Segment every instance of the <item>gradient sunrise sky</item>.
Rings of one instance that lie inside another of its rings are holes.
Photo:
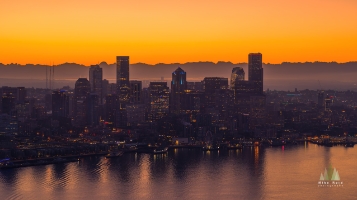
[[[23,64],[30,63],[43,64],[73,62],[89,65],[104,61],[114,64],[116,55],[130,55],[131,63],[144,62],[149,64],[203,61],[218,61],[247,62],[247,54],[251,52],[261,52],[266,63],[318,61],[330,61],[345,62],[357,60],[357,0],[198,0],[183,1],[173,0],[84,0],[3,0],[0,4],[0,63],[18,63]]]

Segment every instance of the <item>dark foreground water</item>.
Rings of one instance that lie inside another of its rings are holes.
[[[109,159],[102,157],[85,158],[77,163],[73,163],[0,170],[0,199],[275,199],[357,199],[357,148],[333,147],[323,147],[312,144],[303,144],[301,145],[269,148],[251,147],[242,150],[219,152],[206,152],[184,149],[172,150],[166,155],[132,154],[126,154],[122,157]],[[343,183],[343,187],[318,187],[319,175],[331,164],[337,170]]]

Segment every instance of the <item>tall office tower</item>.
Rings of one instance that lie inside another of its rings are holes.
[[[85,78],[80,78],[76,81],[75,85],[74,100],[74,120],[75,124],[74,125],[78,127],[83,127],[88,124],[87,123],[88,113],[87,114],[88,103],[87,99],[90,93],[90,82]]]
[[[232,90],[235,86],[235,83],[238,81],[244,81],[245,77],[245,73],[243,69],[244,68],[238,67],[234,67],[236,68],[233,68],[231,76],[230,88],[231,86]]]
[[[93,127],[99,125],[100,117],[100,106],[99,108],[100,97],[95,93],[91,93],[88,97],[88,102],[87,106],[88,106],[87,110],[88,124]]]
[[[91,92],[97,94],[99,98],[99,103],[102,104],[103,94],[102,86],[103,72],[99,65],[92,65],[89,69],[89,80],[91,87]]]
[[[104,102],[102,103],[105,103],[105,99],[108,94],[108,89],[109,81],[105,79],[102,81],[102,95]]]
[[[139,104],[143,103],[142,98],[142,81],[139,81],[134,80],[130,81],[130,103]]]
[[[119,108],[117,109],[116,124],[118,128],[126,128],[127,126],[127,121],[126,104],[130,102],[130,92],[129,71],[129,56],[117,56],[117,93],[119,100]]]
[[[117,56],[117,94],[119,97],[119,101],[124,104],[129,102],[130,92],[129,72],[129,56]]]
[[[105,113],[105,121],[107,125],[107,126],[112,128],[116,127],[116,115],[118,107],[119,101],[118,96],[114,94],[109,94],[106,96]]]
[[[254,86],[257,95],[263,94],[263,77],[262,58],[262,54],[260,53],[250,53],[248,57],[248,72],[249,70],[248,76],[249,74],[249,79],[247,80],[254,82]]]
[[[166,116],[169,112],[169,102],[170,96],[169,89],[167,86],[167,82],[150,82],[149,88],[148,89],[149,93],[150,105],[148,117],[149,121],[153,122],[162,118]]]
[[[319,109],[322,110],[324,110],[326,106],[325,105],[326,101],[325,100],[325,96],[326,98],[324,91],[319,91],[318,94],[318,100],[317,104]]]
[[[228,78],[214,77],[205,77],[203,81],[203,87],[205,95],[205,101],[207,107],[214,107],[216,106],[216,102],[219,100],[220,96],[221,90],[225,90],[228,89]]]
[[[179,114],[181,107],[180,103],[181,103],[180,99],[185,90],[187,89],[186,72],[179,67],[172,73],[171,90],[171,96],[170,100],[171,112],[174,113]]]
[[[66,94],[65,91],[53,91],[52,96],[52,115],[53,119],[58,119],[66,117],[68,117],[69,113],[69,98]]]
[[[26,87],[17,87],[17,95],[16,100],[17,98],[17,103],[22,104],[26,103],[25,102],[25,100],[27,96],[27,92],[25,88]]]

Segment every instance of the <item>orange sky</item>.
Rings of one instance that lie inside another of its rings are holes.
[[[312,61],[335,61],[340,62],[357,61],[357,0],[202,0],[149,0],[131,0],[21,0],[11,1],[7,0],[0,3],[0,63],[36,63],[43,64],[73,62],[89,65],[104,61],[114,64],[116,55],[130,55],[131,63],[144,62],[148,64],[201,61],[220,61],[247,62],[247,56],[249,52],[259,52],[263,53],[264,62],[277,63],[285,61],[297,62]]]

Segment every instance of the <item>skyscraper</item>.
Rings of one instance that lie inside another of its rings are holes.
[[[235,87],[235,83],[238,81],[244,81],[245,77],[245,73],[243,69],[244,68],[238,67],[236,67],[232,69],[231,80],[230,84],[231,88],[234,88]]]
[[[260,53],[250,53],[248,57],[248,68],[249,74],[248,72],[249,77],[249,81],[252,81],[254,85],[254,89],[256,90],[256,94],[258,95],[263,94],[263,77],[262,58],[262,54]]]
[[[74,116],[75,126],[80,127],[87,125],[88,111],[87,113],[88,105],[88,99],[87,99],[90,93],[90,85],[89,81],[85,78],[80,78],[76,81],[75,85],[74,102]]]
[[[91,87],[91,92],[97,94],[99,98],[99,103],[102,104],[103,94],[102,82],[103,74],[102,67],[101,69],[99,65],[92,65],[89,70],[89,80]]]
[[[110,128],[116,127],[116,121],[118,105],[119,99],[118,101],[118,96],[115,94],[109,94],[106,96],[105,113],[105,119],[107,126],[112,127]]]
[[[129,102],[130,92],[129,73],[129,56],[117,56],[117,93],[119,97],[119,101],[122,103],[127,103]]]
[[[126,128],[127,124],[126,104],[130,102],[130,92],[129,71],[129,56],[117,56],[117,93],[119,100],[119,107],[117,110],[116,120],[116,124],[118,128]]]
[[[187,89],[186,72],[179,67],[172,73],[171,90],[171,97],[170,101],[171,107],[171,111],[174,113],[179,114],[181,108],[180,101],[181,103],[180,99],[185,90]]]

